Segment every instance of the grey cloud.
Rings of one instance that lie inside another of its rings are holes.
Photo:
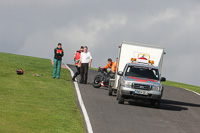
[[[199,63],[197,58],[200,57],[199,51],[200,45],[199,46],[200,41],[198,36],[200,33],[200,28],[199,24],[200,18],[200,2],[196,0],[176,0],[172,1],[148,0],[116,1],[117,0],[105,1],[79,0],[75,1],[71,0],[60,0],[56,1],[50,0],[17,0],[19,1],[11,0],[0,0],[0,30],[0,51],[54,59],[53,58],[53,50],[57,45],[58,42],[63,43],[63,47],[65,51],[65,55],[62,61],[69,63],[73,63],[72,59],[75,51],[82,45],[87,45],[93,56],[93,67],[103,66],[106,65],[107,58],[110,57],[114,59],[118,54],[118,47],[121,41],[127,41],[151,44],[164,46],[166,50],[167,54],[164,61],[163,73],[168,79],[200,86],[199,81],[197,80],[200,73],[198,70]]]

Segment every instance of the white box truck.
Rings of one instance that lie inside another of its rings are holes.
[[[117,93],[117,99],[119,104],[124,104],[124,101],[130,101],[134,99],[138,100],[149,100],[151,104],[157,107],[161,106],[160,105],[160,101],[163,93],[163,89],[161,82],[167,80],[163,77],[161,77],[161,73],[163,61],[163,59],[165,52],[163,47],[144,44],[136,43],[125,42],[121,42],[119,53],[118,66],[115,78],[110,80],[109,95],[113,95],[112,94],[113,91]]]

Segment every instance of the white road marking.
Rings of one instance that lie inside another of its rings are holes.
[[[200,96],[200,94],[194,91],[184,88],[181,89],[183,89],[194,93]]]
[[[83,101],[82,98],[79,87],[77,82],[74,82],[75,87],[78,98],[79,103],[83,113],[85,120],[88,132],[89,133],[93,133],[93,132],[90,120],[86,109]],[[69,70],[71,74],[72,77],[74,74],[74,73],[68,66],[67,64],[66,66]]]

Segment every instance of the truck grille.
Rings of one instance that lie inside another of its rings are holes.
[[[134,84],[133,88],[134,87],[136,89],[147,90],[151,90],[151,86],[149,85],[138,84]]]

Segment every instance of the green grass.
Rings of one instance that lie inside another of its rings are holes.
[[[188,89],[194,91],[198,93],[200,93],[200,87],[198,86],[190,85],[182,83],[175,82],[171,81],[165,81],[167,82],[162,82],[163,85],[172,86],[180,88],[183,88]]]
[[[98,68],[89,67],[91,68],[88,68],[94,70],[98,71]]]
[[[61,69],[61,79],[52,79],[52,75],[53,67],[51,64],[51,60],[47,59],[17,55],[5,53],[0,53],[0,132],[3,133],[63,133],[80,133],[85,132],[83,121],[75,100],[75,91],[72,84],[69,71],[65,69]],[[24,69],[24,75],[16,75],[16,69]],[[31,76],[34,73],[38,73],[40,77]]]

